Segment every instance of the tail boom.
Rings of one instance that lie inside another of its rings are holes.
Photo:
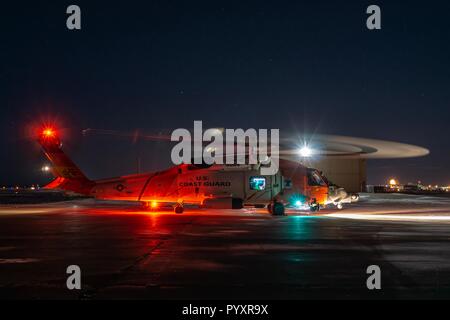
[[[68,156],[64,152],[62,149],[62,144],[57,135],[55,130],[50,128],[44,128],[39,136],[38,141],[42,147],[47,158],[52,164],[51,171],[56,178],[56,179],[44,187],[50,189],[59,189],[69,191],[86,195],[89,194],[95,183],[89,180]]]

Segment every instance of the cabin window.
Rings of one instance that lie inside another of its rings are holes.
[[[251,177],[250,180],[250,189],[260,191],[265,190],[266,186],[266,178],[264,177]]]

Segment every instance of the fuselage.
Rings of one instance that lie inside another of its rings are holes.
[[[261,176],[259,170],[251,166],[232,166],[216,165],[204,167],[182,164],[163,171],[139,175],[133,175],[110,179],[96,181],[89,194],[99,199],[151,202],[151,201],[201,204],[207,199],[230,198],[240,198],[246,203],[266,203],[281,192],[281,175],[267,176]],[[251,184],[252,179],[260,182],[260,186],[256,187]]]
[[[301,199],[306,202],[313,199],[323,205],[327,200],[328,187],[322,181],[316,171],[304,167],[299,169],[297,165],[295,170],[290,170],[290,167],[282,168],[277,174],[269,176],[260,175],[260,170],[257,166],[245,165],[234,166],[224,165],[214,165],[205,167],[186,164],[182,164],[163,171],[138,175],[132,175],[116,178],[96,181],[88,194],[99,199],[137,201],[203,204],[205,200],[231,198],[241,199],[245,205],[264,205],[275,199],[288,204]]]

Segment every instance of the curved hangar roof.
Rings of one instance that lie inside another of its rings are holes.
[[[315,155],[329,157],[350,158],[385,159],[400,158],[421,157],[429,154],[429,150],[421,147],[407,144],[389,141],[344,136],[330,135],[311,135],[307,137],[300,137],[297,135],[292,135],[289,137],[282,135],[280,138],[280,158],[298,158],[299,154],[299,149],[306,146],[311,149],[313,157]]]

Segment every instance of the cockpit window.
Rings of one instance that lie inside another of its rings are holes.
[[[308,185],[311,186],[325,186],[327,185],[318,172],[314,170],[309,170],[308,173]]]

